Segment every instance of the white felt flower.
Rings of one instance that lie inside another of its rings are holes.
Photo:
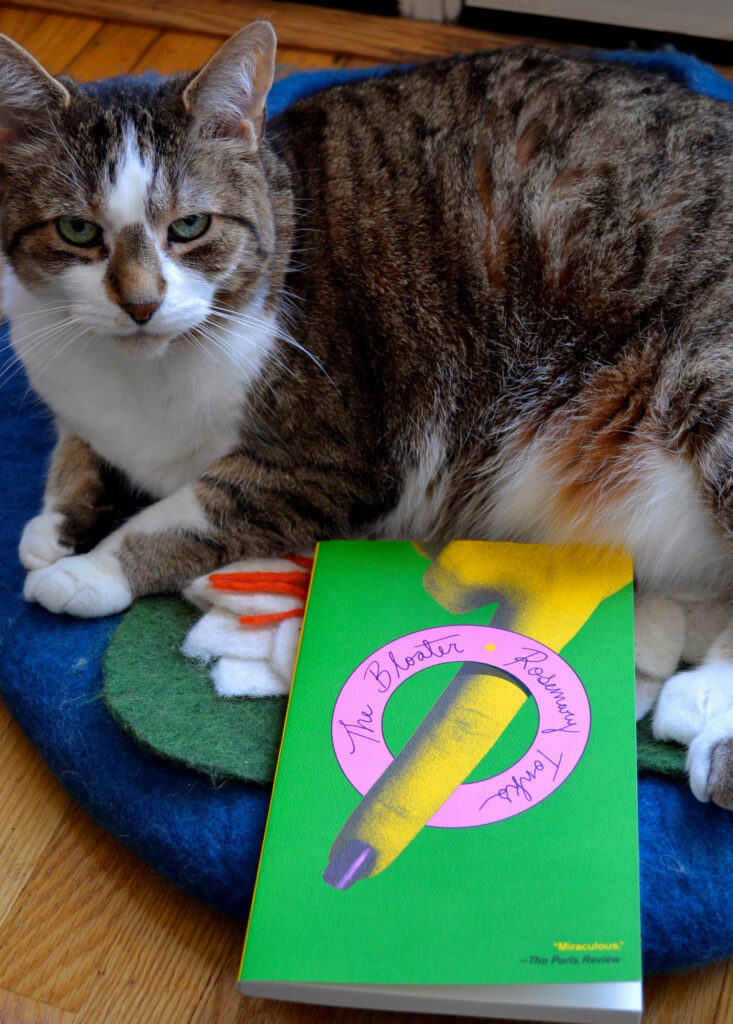
[[[289,693],[299,640],[312,560],[309,556],[295,556],[287,559],[254,559],[239,561],[193,581],[183,593],[186,598],[205,612],[188,634],[180,648],[185,656],[211,665],[211,679],[217,693],[223,697],[251,697],[281,695]]]

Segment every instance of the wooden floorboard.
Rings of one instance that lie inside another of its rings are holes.
[[[54,13],[43,16],[38,23],[29,22],[26,28],[7,32],[28,49],[41,63],[58,66],[58,61],[63,60],[65,66],[79,56],[103,26],[101,20],[65,14]],[[6,12],[14,21],[16,12],[11,9],[0,11],[0,29],[5,33],[4,23]]]
[[[6,920],[22,895],[36,867],[69,809],[71,802],[11,718],[7,710],[0,705],[0,830],[0,936],[8,934]]]
[[[291,3],[269,3],[258,0],[215,0],[209,3],[200,3],[194,0],[108,0],[26,0],[25,7],[76,13],[81,11],[97,17],[226,36],[258,16],[272,19],[282,46],[306,50],[323,51],[326,38],[331,52],[374,61],[410,61],[462,52],[472,52],[526,42],[528,37],[363,14],[356,14],[331,8],[320,8]],[[531,43],[557,49],[562,44],[534,36]],[[733,81],[733,58],[728,64],[717,65],[720,72]]]
[[[204,908],[156,876],[137,857],[99,829],[66,795],[5,709],[0,705],[0,1024],[428,1024],[455,1020],[419,1015],[340,1010],[240,998],[234,985],[240,954],[243,927]],[[340,67],[434,56],[449,52],[512,44],[516,38],[275,3],[197,3],[193,0],[145,3],[140,0],[30,3],[0,6],[0,30],[15,38],[55,73],[69,71],[81,79],[151,69],[164,73],[198,67],[217,49],[222,37],[259,13],[270,13],[279,34],[281,72],[296,68]],[[697,972],[647,979],[644,1024],[730,1024],[733,1020],[733,965],[717,963]]]
[[[145,28],[134,24],[101,24],[99,30],[81,52],[72,60],[67,63],[64,70],[80,80],[86,81],[128,73],[138,64],[145,61],[145,57],[164,34],[163,30],[155,27]]]
[[[382,60],[400,61],[487,49],[522,41],[519,37],[365,14],[358,15],[337,9],[312,7],[298,4],[252,0],[219,0],[204,3],[197,0],[118,0],[28,0],[23,6],[70,13],[84,12],[95,17],[229,36],[249,21],[265,16],[272,20],[282,45],[300,49],[323,50],[325,45],[331,51]]]

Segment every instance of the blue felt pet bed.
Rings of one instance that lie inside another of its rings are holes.
[[[54,438],[50,415],[30,393],[23,373],[10,371],[0,393],[0,467],[3,490],[0,542],[4,564],[0,597],[0,684],[5,702],[65,787],[99,823],[137,852],[157,871],[199,899],[230,916],[247,917],[269,799],[268,789],[240,782],[212,785],[204,776],[145,752],[115,723],[101,698],[102,658],[120,617],[91,621],[55,616],[22,601],[23,571],[16,557],[17,545],[24,523],[40,510],[47,459]],[[696,965],[733,955],[733,814],[697,802],[685,787],[657,776],[644,776],[639,783],[643,947],[645,972]],[[691,88],[733,101],[733,86],[696,59],[667,51],[649,55],[623,52],[609,57],[634,62],[686,82]],[[275,83],[268,107],[272,115],[300,96],[367,72],[301,73]],[[9,361],[7,328],[0,334],[0,367]]]

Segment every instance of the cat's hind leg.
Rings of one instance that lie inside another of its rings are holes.
[[[664,681],[675,672],[680,661],[684,642],[686,621],[685,610],[681,603],[667,596],[645,593],[636,593],[634,600],[634,621],[636,688],[636,715],[637,721],[643,718],[656,704]]]

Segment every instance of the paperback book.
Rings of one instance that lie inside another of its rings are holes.
[[[605,549],[485,542],[414,545],[404,541],[324,542],[318,547],[240,974],[240,989],[245,994],[325,1004],[593,1024],[640,1020],[641,988],[635,737],[632,566],[627,555]]]

